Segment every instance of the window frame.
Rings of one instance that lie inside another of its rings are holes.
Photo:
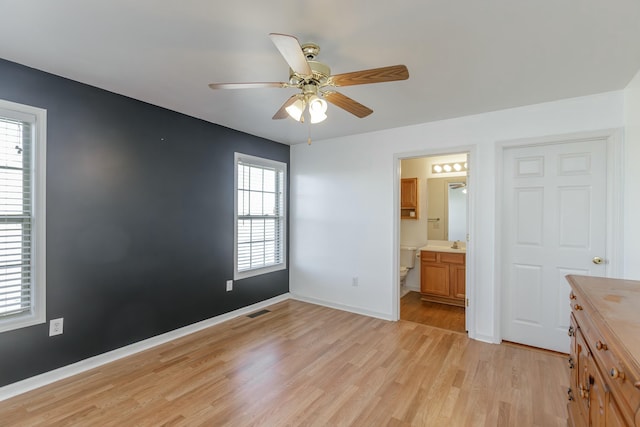
[[[46,322],[46,147],[47,111],[44,109],[0,99],[0,117],[12,120],[31,123],[31,178],[32,182],[31,199],[32,203],[31,218],[31,277],[30,290],[32,295],[30,309],[24,312],[13,315],[0,316],[0,333],[18,329]]]
[[[287,203],[287,191],[288,187],[287,172],[287,164],[283,162],[236,152],[234,154],[234,245],[233,249],[234,253],[234,280],[242,279],[282,270],[287,269],[287,216],[288,212]],[[282,179],[283,187],[280,192],[282,198],[281,203],[282,207],[282,211],[280,215],[274,217],[279,219],[280,259],[280,263],[239,271],[238,266],[238,222],[241,217],[238,211],[238,198],[239,194],[238,171],[238,167],[241,162],[254,166],[275,169],[278,173],[282,173]]]

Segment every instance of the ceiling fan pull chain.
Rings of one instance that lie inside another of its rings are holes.
[[[308,122],[307,120],[308,132],[308,142],[307,140],[308,145],[311,145],[311,128],[310,123],[311,125],[310,119]]]

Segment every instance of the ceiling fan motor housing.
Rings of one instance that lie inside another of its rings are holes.
[[[327,65],[320,62],[314,61],[308,61],[309,66],[312,70],[313,74],[311,78],[304,78],[307,76],[301,76],[293,71],[292,69],[289,70],[290,74],[290,78],[289,83],[295,86],[300,86],[306,84],[315,84],[321,87],[326,85],[331,75],[331,70]]]
[[[319,45],[312,43],[301,44],[302,51],[313,73],[311,78],[297,74],[290,67],[290,84],[300,86],[311,84],[315,84],[319,87],[326,85],[331,75],[330,67],[323,63],[314,60],[320,51]]]

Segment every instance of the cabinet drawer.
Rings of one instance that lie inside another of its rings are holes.
[[[437,257],[438,253],[437,252],[425,251],[421,251],[421,261],[426,262],[437,262]]]
[[[640,379],[635,377],[632,371],[616,356],[618,350],[611,347],[611,343],[608,343],[597,329],[592,331],[586,339],[598,370],[603,377],[605,382],[613,395],[617,396],[616,401],[618,406],[627,414],[633,414],[640,410],[640,391],[633,384]]]
[[[465,262],[465,258],[464,260],[465,255],[461,253],[453,253],[441,252],[440,255],[440,262],[452,264],[464,264]]]

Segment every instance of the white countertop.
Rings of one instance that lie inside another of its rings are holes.
[[[450,247],[451,245],[447,246],[441,245],[435,245],[429,244],[418,249],[421,251],[443,252],[456,253],[466,253],[466,248],[462,247],[458,249],[454,249]]]

